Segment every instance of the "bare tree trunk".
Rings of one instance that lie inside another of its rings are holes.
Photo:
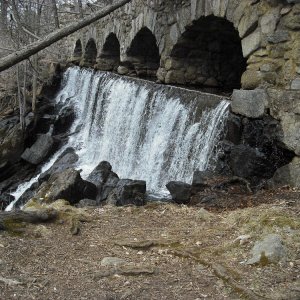
[[[55,27],[58,28],[60,27],[59,23],[58,12],[56,2],[56,0],[51,0],[53,12],[54,15]]]
[[[33,56],[33,68],[32,87],[32,111],[34,115],[34,118],[36,115],[36,109],[37,95],[37,91],[38,67],[38,54],[37,54]],[[41,19],[42,9],[42,5],[40,5],[40,0],[38,0],[37,5],[38,5],[37,10],[36,20],[35,25],[36,30],[35,33],[39,36]]]
[[[78,6],[80,17],[81,18],[83,18],[84,17],[83,12],[82,0],[78,0]]]
[[[1,0],[1,13],[0,26],[0,30],[1,30],[5,31],[7,28],[7,8],[8,10],[7,0]]]
[[[23,129],[25,129],[25,122],[26,104],[26,97],[27,91],[26,87],[27,83],[27,62],[26,60],[23,62],[24,66],[23,85],[23,89],[22,106],[22,117],[21,121]]]
[[[66,28],[59,29],[51,33],[44,38],[29,45],[20,50],[8,55],[0,60],[0,72],[7,69],[16,64],[44,49],[56,42],[69,35],[81,29],[102,18],[106,16],[115,10],[122,6],[131,1],[132,0],[118,0],[113,4],[97,12],[78,21],[72,23],[65,27]]]
[[[38,61],[38,54],[37,54],[33,56],[33,65],[34,69],[33,71],[32,88],[32,111],[35,117],[36,114],[36,110],[37,94],[37,81],[38,75],[37,77]]]
[[[23,99],[21,90],[20,75],[20,66],[18,63],[17,68],[17,85],[18,97],[19,113],[20,123],[22,131],[24,131],[25,127],[24,113],[23,109],[24,107],[23,103]]]

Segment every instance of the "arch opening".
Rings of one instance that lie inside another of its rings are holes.
[[[80,39],[79,38],[76,42],[73,53],[73,58],[81,58],[82,56],[82,44]]]
[[[107,37],[103,46],[103,48],[100,54],[98,59],[97,68],[102,70],[109,71],[113,71],[117,69],[119,65],[120,61],[120,45],[119,41],[117,37],[114,33],[110,33]]]
[[[89,39],[86,45],[85,49],[84,58],[84,62],[85,64],[94,65],[96,62],[97,53],[97,49],[95,41],[92,37],[91,39]]]
[[[154,35],[147,27],[143,27],[137,34],[133,40],[127,52],[128,61],[132,63],[134,69],[139,77],[155,77],[160,63],[160,57],[156,39]]]
[[[241,77],[246,69],[247,64],[242,52],[241,40],[237,31],[231,22],[223,18],[212,16],[202,17],[189,26],[172,49],[169,60],[166,60],[166,66],[167,74],[165,80],[168,83],[185,84],[199,86],[206,88],[210,91],[231,92],[233,89],[241,87]]]

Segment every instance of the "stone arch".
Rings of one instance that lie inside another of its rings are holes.
[[[134,69],[139,77],[152,77],[156,76],[156,73],[159,67],[160,61],[160,56],[155,35],[146,27],[142,27],[138,32],[132,41],[129,47],[126,52],[128,62],[132,63]]]
[[[97,68],[103,70],[108,71],[112,71],[116,70],[119,65],[120,61],[120,43],[115,33],[110,33],[106,38],[102,48],[102,50],[97,60]]]
[[[82,43],[80,39],[78,39],[75,44],[74,50],[73,53],[73,58],[77,59],[82,57]]]
[[[96,62],[97,52],[97,48],[95,40],[92,38],[90,38],[87,43],[85,47],[84,58],[84,64],[87,66],[93,66]]]
[[[166,74],[165,79],[166,83],[195,85],[217,89],[227,92],[235,88],[240,88],[242,75],[246,69],[246,60],[243,55],[241,41],[239,33],[231,22],[223,18],[210,15],[211,16],[201,17],[186,28],[171,51],[169,57],[165,61]]]

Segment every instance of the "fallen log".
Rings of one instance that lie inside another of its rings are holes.
[[[15,228],[19,229],[24,223],[28,223],[33,224],[42,223],[54,220],[58,215],[57,211],[53,209],[42,209],[44,210],[30,211],[25,211],[17,210],[19,211],[1,212],[0,215],[0,230],[14,230]]]
[[[5,70],[22,61],[26,59],[56,42],[69,35],[81,29],[102,18],[106,16],[115,10],[122,6],[131,1],[132,0],[120,0],[98,11],[93,14],[86,17],[70,24],[64,28],[56,30],[45,37],[31,44],[0,59],[0,72]]]

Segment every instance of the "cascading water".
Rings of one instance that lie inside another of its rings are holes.
[[[103,160],[109,161],[120,178],[140,179],[147,181],[147,189],[153,193],[162,193],[165,189],[165,184],[170,181],[175,180],[190,182],[194,171],[207,169],[216,156],[216,146],[222,133],[227,115],[228,102],[220,99],[211,103],[200,103],[202,107],[208,106],[199,113],[199,100],[195,99],[186,103],[172,92],[172,88],[152,84],[150,89],[148,82],[135,80],[104,72],[98,72],[74,67],[67,70],[64,75],[63,87],[56,98],[57,102],[64,105],[72,105],[75,109],[77,117],[70,132],[78,132],[70,136],[68,143],[63,147],[73,147],[80,157],[77,167],[83,170],[81,176],[85,177]],[[43,170],[48,169],[62,151],[62,149]],[[14,194],[18,197],[24,187],[20,189]]]

